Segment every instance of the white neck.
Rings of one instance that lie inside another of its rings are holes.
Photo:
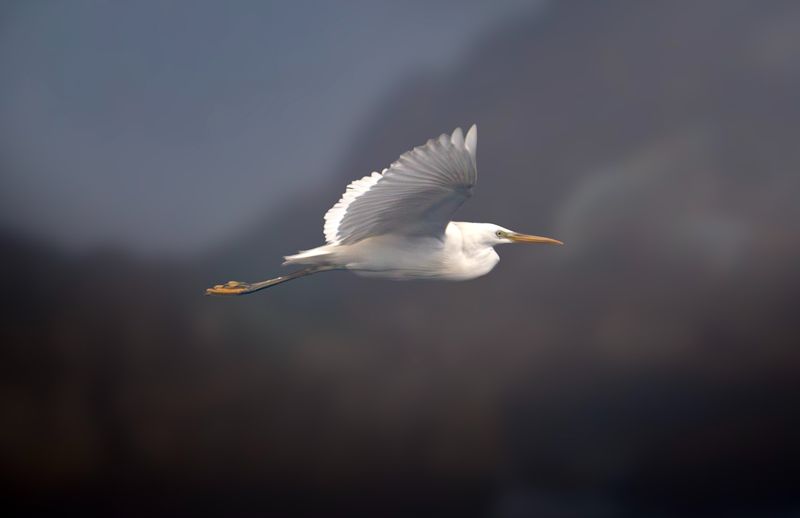
[[[499,257],[493,247],[496,243],[486,237],[488,225],[481,223],[459,222],[449,222],[446,233],[446,247],[451,249],[449,257],[453,258],[452,268],[459,272],[459,278],[467,279],[484,275],[492,270],[499,261]],[[457,248],[459,253],[453,253]]]

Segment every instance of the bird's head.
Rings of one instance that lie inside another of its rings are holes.
[[[543,244],[550,244],[563,245],[563,242],[552,238],[526,234],[519,233],[493,224],[479,224],[480,227],[476,229],[480,234],[481,241],[492,246],[503,244],[514,243]]]

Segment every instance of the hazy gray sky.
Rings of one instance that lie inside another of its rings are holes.
[[[0,24],[0,223],[76,249],[109,242],[135,247],[141,251],[185,250],[209,244],[330,175],[349,148],[354,131],[392,88],[422,73],[434,73],[457,65],[481,37],[512,17],[534,13],[540,1],[372,2],[152,1],[128,2],[19,2],[5,6]],[[460,121],[442,121],[443,130]],[[321,216],[327,207],[309,207]],[[353,171],[354,178],[371,171]]]

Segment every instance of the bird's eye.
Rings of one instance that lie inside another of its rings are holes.
[[[503,237],[503,231],[499,230],[497,231],[495,232],[497,233],[495,233],[497,237]]]

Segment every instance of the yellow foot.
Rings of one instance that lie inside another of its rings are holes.
[[[251,290],[251,286],[247,283],[235,281],[230,281],[222,285],[215,285],[214,287],[206,289],[206,295],[240,295],[248,292]]]

